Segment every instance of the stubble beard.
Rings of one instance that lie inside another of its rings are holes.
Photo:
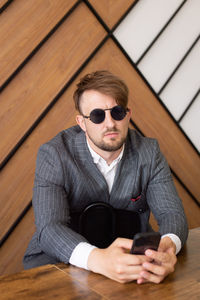
[[[117,142],[117,140],[115,144],[111,144],[107,143],[102,140],[103,141],[97,141],[93,138],[87,133],[89,138],[95,146],[104,151],[106,151],[111,152],[116,151],[120,149],[124,143],[126,139],[126,137],[122,138]],[[107,133],[112,131],[113,132],[119,132],[116,130],[110,130],[105,133]],[[109,140],[114,141],[115,141],[115,138],[112,138]]]

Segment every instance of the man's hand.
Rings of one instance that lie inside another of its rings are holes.
[[[148,250],[146,250],[145,255],[150,258],[153,262],[144,262],[142,267],[146,270],[142,270],[140,274],[142,278],[137,279],[137,283],[142,284],[140,283],[149,282],[160,283],[166,276],[174,271],[174,268],[177,261],[176,254],[175,256],[176,247],[175,245],[169,237],[166,237],[162,238],[159,246],[158,251]]]
[[[152,261],[150,257],[143,255],[136,255],[130,254],[130,251],[133,241],[129,239],[117,238],[109,247],[105,249],[101,249],[97,248],[93,249],[89,256],[88,261],[88,268],[92,271],[103,275],[118,282],[123,283],[129,282],[141,278],[141,273],[146,269],[143,267],[143,263]]]

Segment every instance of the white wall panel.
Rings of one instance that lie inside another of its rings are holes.
[[[115,36],[134,62],[136,62],[165,24],[170,18],[178,7],[182,2],[182,0],[140,0],[137,4],[131,11],[121,24],[117,28],[114,33]]]
[[[200,28],[200,0],[188,0],[179,12],[176,17],[170,24],[166,29],[158,40],[149,51],[145,56],[138,66],[141,71],[146,78],[150,83],[155,90],[155,91],[159,91],[160,89],[173,71],[199,34]]]
[[[195,41],[200,35],[200,0],[139,0],[137,3],[116,29],[114,35],[135,64],[144,53],[158,34],[162,31],[162,33],[137,65],[139,69],[143,74],[147,81],[153,88],[158,93],[180,63]],[[177,121],[178,121],[200,87],[200,41],[198,41],[171,78],[159,96],[162,101]],[[184,117],[180,125],[191,140],[197,149],[199,149],[200,138],[198,138],[197,129],[200,125],[198,120],[200,119],[199,98],[197,99]],[[181,5],[183,4],[181,8],[163,31],[162,29]]]
[[[195,101],[192,105],[189,110],[180,123],[181,126],[185,132],[189,137],[198,150],[200,151],[200,92],[199,94]]]
[[[160,97],[169,110],[177,121],[179,119],[200,87],[200,39],[186,59],[178,70],[172,78],[161,94]]]

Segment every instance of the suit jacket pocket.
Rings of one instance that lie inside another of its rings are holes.
[[[144,192],[143,191],[140,195],[136,195],[135,197],[135,195],[128,201],[130,201],[127,207],[128,210],[131,210],[139,213],[139,214],[143,213],[149,209],[146,199],[146,196]]]

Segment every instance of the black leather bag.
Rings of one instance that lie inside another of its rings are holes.
[[[85,237],[88,241],[90,243],[100,248],[105,248],[109,246],[117,237],[121,237],[133,239],[134,235],[140,231],[140,218],[138,213],[126,210],[115,209],[107,203],[100,202],[91,204],[84,209],[83,212],[71,214],[71,225],[70,227]]]

